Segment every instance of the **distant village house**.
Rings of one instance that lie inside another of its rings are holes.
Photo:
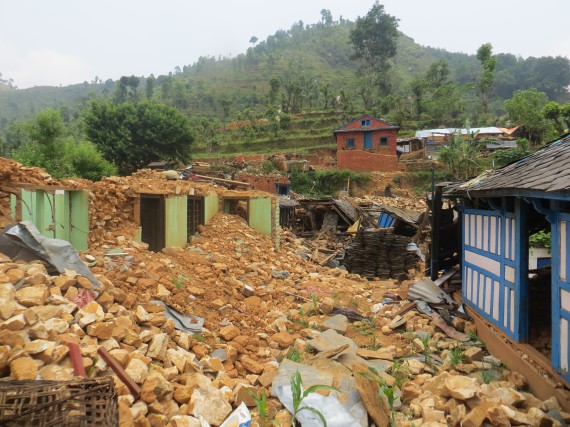
[[[347,169],[355,171],[393,171],[398,169],[397,144],[397,135],[400,127],[389,123],[384,120],[368,115],[364,115],[333,131],[337,145],[337,169]]]

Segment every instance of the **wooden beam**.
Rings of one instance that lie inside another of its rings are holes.
[[[211,180],[217,182],[221,182],[239,186],[249,187],[250,185],[249,183],[245,182],[238,181],[219,178],[202,175],[194,174],[192,175],[198,178]]]
[[[518,372],[526,378],[529,384],[530,391],[537,397],[543,401],[554,395],[565,412],[570,412],[570,393],[568,392],[569,384],[550,365],[546,370],[543,363],[539,363],[541,368],[545,369],[552,378],[552,380],[544,378],[531,363],[519,356],[518,351],[528,355],[529,351],[527,345],[516,343],[505,335],[495,329],[490,323],[485,320],[475,311],[465,305],[466,310],[473,320],[477,329],[477,333],[491,354],[498,358],[506,364],[510,370]],[[567,389],[556,388],[556,383],[563,384]]]

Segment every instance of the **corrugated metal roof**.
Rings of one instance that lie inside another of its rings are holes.
[[[370,213],[380,213],[384,212],[395,218],[405,222],[412,225],[418,225],[420,217],[422,213],[414,211],[402,209],[400,208],[377,203],[373,203],[372,206],[367,206],[363,208]]]
[[[514,163],[493,171],[487,171],[473,179],[453,188],[447,187],[446,194],[458,194],[481,195],[489,194],[498,195],[509,195],[517,192],[532,191],[544,192],[548,195],[558,194],[567,197],[570,192],[570,134],[566,134],[560,139],[552,142],[542,149]]]
[[[347,201],[343,199],[334,199],[333,198],[332,203],[346,215],[347,215],[353,223],[356,219],[356,211],[354,207]]]
[[[450,131],[447,129],[433,129],[429,130],[422,130],[416,131],[416,132],[415,136],[419,138],[427,138],[431,137],[435,135],[449,135]]]
[[[296,201],[279,195],[278,200],[280,207],[294,207],[299,206],[299,202]]]
[[[416,131],[416,137],[421,138],[428,138],[433,136],[442,135],[462,134],[463,135],[478,133],[479,135],[492,134],[500,134],[504,133],[502,130],[496,127],[481,127],[477,128],[470,128],[469,130],[465,128],[456,128],[438,129],[424,130]]]
[[[517,142],[515,141],[494,141],[486,144],[486,149],[489,150],[500,149],[513,148],[517,148],[518,146]]]
[[[401,220],[410,224],[415,224],[415,225],[419,224],[419,220],[421,213],[413,211],[406,210],[391,206],[381,205],[380,210],[387,213]]]

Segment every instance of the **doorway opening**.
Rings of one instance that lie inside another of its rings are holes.
[[[528,336],[528,343],[551,361],[552,353],[552,286],[550,250],[552,244],[551,237],[551,226],[544,214],[540,213],[531,205],[529,209],[528,228],[528,246],[529,250],[528,263]]]
[[[224,213],[227,213],[237,215],[241,217],[249,224],[249,206],[248,199],[226,198],[224,201]]]
[[[162,195],[141,194],[140,213],[141,229],[141,241],[148,244],[151,251],[158,252],[162,250],[165,246],[165,201]]]
[[[188,241],[198,230],[198,225],[204,225],[204,218],[205,214],[204,209],[204,197],[190,196],[187,199],[187,231]]]

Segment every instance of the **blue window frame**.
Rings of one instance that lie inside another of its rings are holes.
[[[348,149],[354,149],[355,147],[355,139],[353,138],[346,138],[345,141],[345,148]]]
[[[370,119],[362,119],[361,122],[361,126],[370,126],[371,124],[371,123]]]

